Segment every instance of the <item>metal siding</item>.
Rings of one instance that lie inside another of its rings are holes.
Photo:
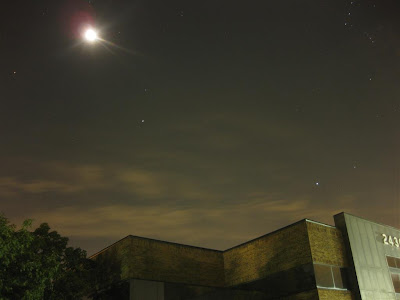
[[[356,220],[359,233],[361,240],[363,257],[365,257],[365,266],[370,267],[372,267],[372,260],[373,262],[369,245],[369,236],[367,233],[365,226],[366,225],[364,222],[360,222],[360,220]],[[368,271],[368,276],[371,283],[371,279]]]
[[[400,238],[400,230],[387,226],[379,224],[347,214],[343,214],[346,228],[340,228],[347,231],[349,246],[352,253],[355,271],[362,300],[395,300],[396,298],[394,291],[389,269],[386,262],[386,255],[392,256],[400,258],[400,248],[384,244],[381,237],[382,233]],[[340,214],[338,217],[342,217]]]
[[[377,246],[377,241],[372,236],[369,240],[369,243],[371,251],[372,256],[374,261],[373,264],[376,267],[380,269],[386,265],[382,265],[382,260],[379,259],[379,254]],[[370,232],[374,232],[374,228],[373,228],[372,224],[366,224],[369,233]]]

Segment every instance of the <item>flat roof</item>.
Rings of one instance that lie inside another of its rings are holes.
[[[218,250],[209,248],[201,247],[173,242],[144,237],[132,235],[129,235],[117,241],[94,254],[89,257],[90,259],[95,257],[113,246],[125,239],[130,238],[135,238],[147,240],[174,245],[186,247],[199,249],[218,252],[222,253],[229,250],[242,246],[260,239],[272,234],[276,233],[282,230],[284,230],[290,227],[298,224],[302,222],[309,222],[332,228],[337,228],[334,226],[315,221],[308,219],[303,219],[296,222],[275,230],[266,234],[244,242],[224,250]]]

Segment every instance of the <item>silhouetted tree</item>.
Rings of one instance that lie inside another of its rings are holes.
[[[93,275],[96,271],[95,262],[86,258],[86,251],[79,248],[67,247],[68,238],[60,235],[55,231],[51,231],[48,223],[43,223],[33,231],[29,231],[32,225],[32,220],[24,221],[21,229],[17,230],[15,225],[11,224],[4,216],[0,214],[0,299],[24,299],[28,300],[45,299],[79,299],[93,291]]]

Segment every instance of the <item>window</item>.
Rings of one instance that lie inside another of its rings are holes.
[[[396,267],[396,258],[387,256],[386,259],[387,257],[387,262],[389,267],[397,268]]]
[[[329,287],[334,287],[333,279],[332,275],[331,268],[330,266],[322,265],[314,265],[315,274],[316,280],[318,286]]]
[[[398,293],[400,293],[400,275],[395,273],[391,273],[392,280],[395,292]]]
[[[342,268],[336,266],[332,266],[332,270],[334,281],[335,286],[336,288],[347,289],[346,280],[346,270]]]
[[[315,273],[316,283],[318,287],[322,287],[338,289],[347,289],[347,281],[346,270],[337,266],[326,265],[318,264],[314,264],[314,269]]]
[[[400,293],[400,259],[395,257],[387,256],[386,255],[387,262],[391,276],[394,289],[394,290],[396,293]]]

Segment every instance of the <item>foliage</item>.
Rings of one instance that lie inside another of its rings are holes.
[[[32,220],[26,220],[19,230],[2,215],[0,215],[0,299],[24,299],[28,300],[45,299],[79,299],[93,290],[92,279],[96,263],[86,258],[86,251],[79,248],[67,247],[68,238],[60,236],[56,231],[51,231],[48,223],[43,223],[33,231],[28,231],[32,225]]]

